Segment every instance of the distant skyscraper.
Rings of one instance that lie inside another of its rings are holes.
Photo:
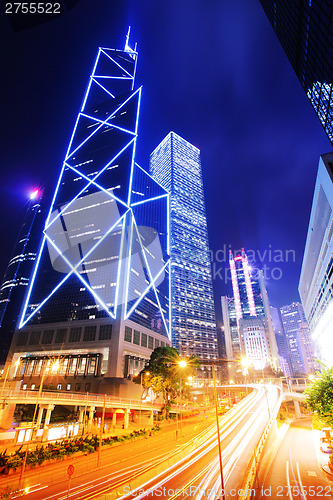
[[[200,151],[194,146],[173,132],[170,132],[151,154],[150,165],[150,171],[154,179],[170,193],[170,248],[171,270],[171,327],[173,344],[182,355],[196,354],[200,359],[214,359],[218,357],[218,352],[210,259],[200,158]]]
[[[41,194],[36,190],[32,195],[27,207],[23,223],[21,228],[0,289],[0,330],[1,342],[0,361],[5,361],[15,329],[16,325],[22,305],[23,299],[26,292],[38,249],[41,233],[45,219],[45,213],[40,206]]]
[[[291,363],[293,375],[297,376],[308,373],[314,370],[315,366],[312,343],[310,336],[310,331],[305,317],[304,310],[301,304],[297,302],[290,304],[280,308],[284,331],[287,339]]]
[[[222,296],[221,301],[223,324],[224,337],[226,356],[229,359],[235,358],[238,359],[241,357],[241,348],[239,335],[238,328],[238,324],[235,307],[234,299],[226,296]]]
[[[118,392],[124,384],[123,377],[132,376],[144,367],[154,347],[170,345],[169,300],[168,212],[169,194],[145,170],[135,163],[135,150],[137,138],[141,88],[134,89],[137,53],[128,46],[128,36],[124,50],[100,48],[92,72],[82,106],[78,115],[43,233],[42,241],[33,274],[25,300],[19,327],[12,344],[13,362],[20,357],[20,365],[16,377],[28,377],[28,382],[38,383],[38,378],[52,358],[60,360],[59,377],[56,385],[69,390]]]
[[[229,258],[233,295],[233,299],[222,297],[222,308],[226,348],[230,357],[245,356],[251,360],[255,369],[262,369],[267,363],[276,368],[280,368],[277,346],[270,311],[268,298],[262,271],[254,273],[249,265],[245,251],[242,249],[241,254],[234,256],[231,250],[229,254]]]
[[[333,143],[333,29],[333,6],[331,0],[259,0],[295,72],[330,140]]]
[[[286,376],[291,377],[292,375],[290,360],[289,351],[286,337],[284,331],[280,316],[279,310],[272,306],[270,306],[271,316],[274,330],[278,349],[280,361],[281,368]]]
[[[234,257],[232,252],[229,250],[229,260],[233,292],[236,314],[237,320],[244,317],[253,316],[264,316],[264,304],[259,282],[252,277],[251,268],[248,263],[248,259],[243,248],[242,253]]]
[[[299,292],[315,346],[316,356],[331,367],[333,363],[333,335],[332,331],[333,317],[333,197],[333,153],[322,155],[320,158],[307,235],[299,284]]]
[[[300,351],[304,368],[305,373],[313,373],[320,369],[319,364],[315,360],[314,345],[310,334],[310,330],[307,322],[301,323],[298,332],[298,338]]]

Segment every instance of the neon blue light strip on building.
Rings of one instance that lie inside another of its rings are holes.
[[[154,304],[147,309],[153,318],[162,318],[164,331],[170,336],[170,330],[162,308],[157,287],[165,271],[170,279],[169,259],[165,260],[165,250],[159,249],[157,254],[163,263],[161,268],[152,267],[155,275],[154,280],[147,257],[150,250],[144,246],[132,208],[146,203],[147,209],[138,212],[148,219],[142,222],[156,234],[167,233],[169,239],[169,229],[161,226],[150,228],[149,224],[156,223],[154,202],[164,203],[168,206],[169,194],[155,182],[148,172],[135,163],[136,144],[142,87],[133,90],[138,55],[127,46],[126,52],[109,49],[99,49],[79,113],[76,120],[46,222],[40,251],[38,255],[20,323],[20,328],[35,319],[37,311],[42,322],[63,321],[67,319],[47,320],[43,318],[53,314],[53,307],[43,308],[48,301],[55,300],[54,296],[57,291],[57,300],[62,300],[61,287],[72,275],[78,279],[70,281],[65,289],[68,312],[75,306],[75,319],[79,319],[80,311],[101,307],[109,317],[116,318],[118,305],[133,301],[133,289],[129,295],[131,265],[139,261],[132,256],[138,247],[133,238],[137,235],[145,268],[150,280],[149,287],[140,287],[140,297],[136,299],[128,312],[122,308],[127,319],[140,305],[149,291],[154,290]],[[131,203],[133,182],[142,182],[143,176],[135,177],[136,171],[145,173],[154,183],[149,183],[150,198]],[[117,150],[117,142],[111,140],[109,147],[100,132],[104,126],[116,130],[121,140]],[[129,114],[121,118],[120,125],[112,124],[112,118],[122,111],[131,100],[137,98],[135,105],[128,108]],[[106,59],[110,60],[110,69],[115,69],[115,75],[101,74],[99,63],[105,63]],[[123,173],[118,169],[101,176],[116,160],[126,173],[127,178],[122,177]],[[113,98],[124,98],[113,110]],[[96,127],[90,134],[88,118]],[[75,165],[70,165],[78,151],[79,157]],[[121,188],[116,197],[111,190],[116,187]],[[46,272],[52,273],[52,279],[45,281]],[[109,235],[111,245],[102,244]],[[68,292],[79,294],[68,300]],[[159,224],[165,224],[162,210]],[[85,301],[89,294],[95,301]],[[119,69],[124,72],[123,77],[118,77]],[[125,214],[121,215],[120,207],[125,207]],[[108,285],[116,288],[102,291]],[[103,80],[108,82],[107,90],[103,85]],[[78,191],[75,182],[80,179]],[[75,137],[77,146],[72,150]],[[84,284],[84,288],[78,287],[78,283]],[[158,311],[154,313],[155,301]],[[145,273],[142,268],[141,281]],[[98,117],[94,115],[101,108]],[[105,254],[108,250],[116,253]]]

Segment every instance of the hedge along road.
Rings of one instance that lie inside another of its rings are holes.
[[[143,469],[158,462],[176,449],[185,444],[190,439],[206,429],[215,422],[214,410],[200,415],[183,419],[183,430],[176,441],[176,422],[170,421],[162,422],[161,431],[151,436],[138,438],[133,441],[126,441],[108,446],[103,446],[102,449],[99,469],[97,469],[97,453],[82,456],[72,456],[64,461],[51,462],[26,471],[21,487],[33,499],[59,498],[59,494],[67,492],[68,480],[67,469],[70,464],[75,465],[75,471],[72,477],[71,486],[71,491],[87,481],[89,475],[98,482],[106,480],[111,473],[110,484],[116,481],[116,477],[128,468],[128,475],[132,474],[135,466],[137,467],[139,456]],[[7,486],[15,490],[18,485],[19,470],[17,473],[6,476],[0,476],[0,491]],[[163,447],[163,453],[160,452]]]

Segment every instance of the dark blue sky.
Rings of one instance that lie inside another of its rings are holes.
[[[230,283],[225,282],[226,251],[243,247],[256,257],[255,267],[266,267],[268,293],[272,305],[280,306],[299,299],[297,288],[319,156],[331,150],[331,146],[274,33],[257,0],[169,0],[163,3],[152,0],[81,0],[78,6],[65,16],[25,31],[13,34],[3,13],[0,23],[2,52],[1,129],[1,235],[0,274],[3,275],[23,217],[27,190],[37,185],[44,186],[53,191],[98,47],[123,48],[128,25],[132,26],[131,43],[138,42],[139,59],[136,83],[143,86],[137,153],[137,162],[147,168],[150,153],[171,129],[201,149],[209,235],[213,261],[214,286],[216,298],[231,291]],[[285,258],[288,250],[289,262],[276,262]]]

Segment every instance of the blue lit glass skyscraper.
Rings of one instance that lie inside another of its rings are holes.
[[[135,315],[136,320],[148,327],[158,328],[161,333],[168,334],[167,289],[156,291],[168,273],[167,238],[167,219],[168,193],[134,162],[141,89],[133,90],[134,84],[137,54],[128,48],[123,51],[101,48],[98,53],[83,104],[79,113],[44,230],[42,245],[22,316],[21,325],[109,317],[115,319],[119,313],[118,308],[123,305],[125,318]],[[140,311],[139,303],[144,299],[145,312]]]
[[[173,132],[170,132],[151,154],[150,165],[150,172],[154,179],[170,193],[170,250],[171,272],[171,328],[173,344],[183,356],[195,354],[203,360],[218,358],[218,353],[209,248],[200,158],[200,150]]]
[[[0,360],[5,361],[20,313],[21,305],[29,283],[29,281],[38,249],[41,230],[42,230],[45,217],[45,211],[41,206],[41,195],[37,189],[30,197],[23,222],[0,288],[0,331],[1,341]]]
[[[260,0],[261,5],[285,52],[325,131],[331,143],[333,143],[333,5],[331,0]]]
[[[130,377],[142,369],[156,346],[170,345],[169,302],[169,280],[170,272],[168,218],[169,194],[135,160],[141,88],[134,88],[137,59],[137,52],[130,48],[127,38],[124,50],[104,48],[99,49],[69,144],[42,235],[40,248],[24,302],[19,326],[12,343],[13,362],[20,358],[20,368],[15,376],[23,378],[38,377],[52,357],[60,360],[60,379],[53,384],[62,386],[61,376],[66,376],[66,386],[74,386],[76,391],[99,390],[99,382],[104,384],[103,391],[117,393],[124,377]],[[75,379],[82,375],[85,385]]]

